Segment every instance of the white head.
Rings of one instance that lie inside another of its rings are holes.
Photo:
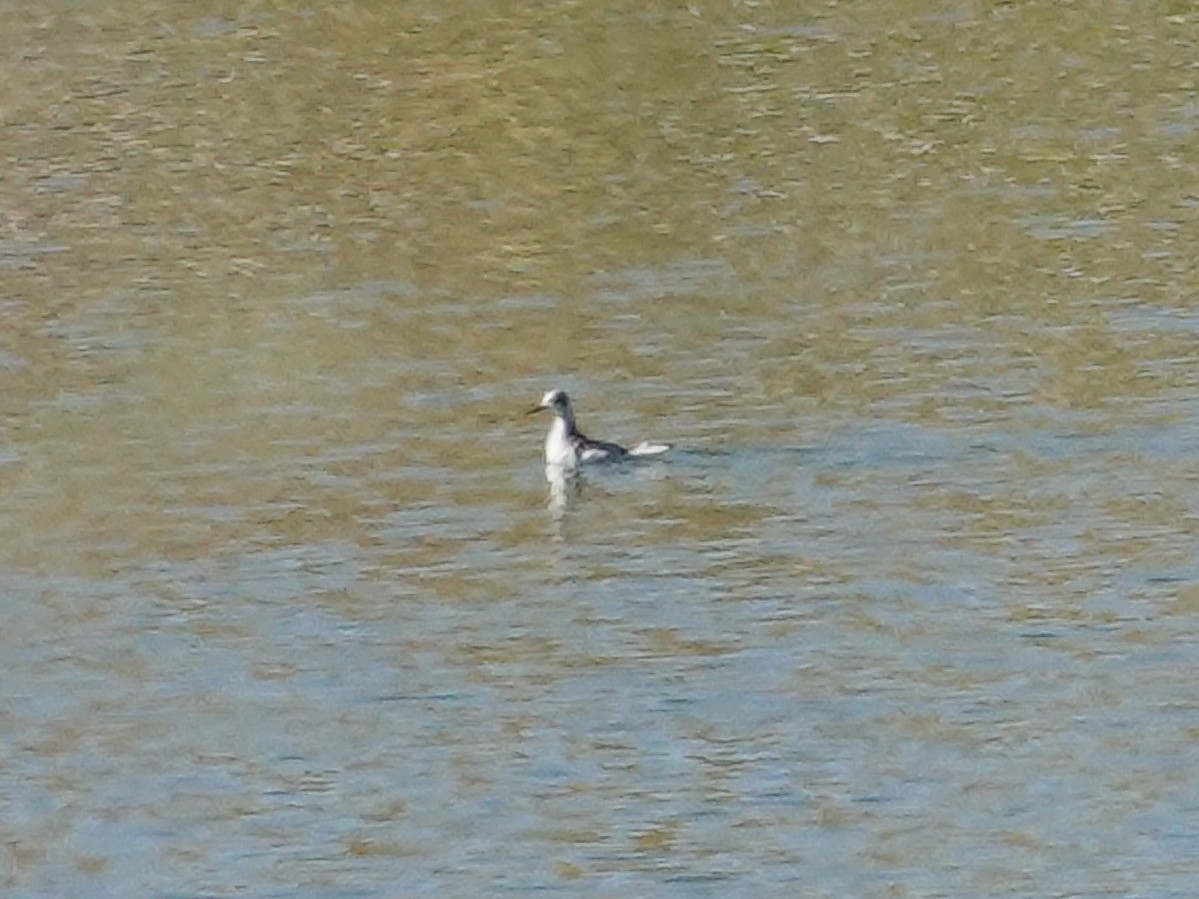
[[[570,399],[566,392],[560,389],[555,389],[547,392],[538,405],[529,410],[528,415],[547,409],[551,410],[558,417],[573,421],[573,411]]]

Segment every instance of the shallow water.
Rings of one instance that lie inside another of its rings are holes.
[[[202,12],[153,3],[19,7],[0,14],[20,59],[7,90],[0,351],[0,664],[0,885],[13,896],[470,896],[529,891],[566,896],[1191,896],[1198,867],[1194,673],[1199,610],[1195,228],[1195,16],[1186,10],[1129,24],[1123,3],[1068,17],[1055,7],[899,2],[786,9],[762,5],[370,5],[294,11],[222,4]],[[589,435],[676,442],[668,458],[590,471],[559,504],[536,458],[546,422],[522,414],[551,385],[570,389]]]

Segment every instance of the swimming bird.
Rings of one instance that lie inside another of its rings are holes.
[[[627,458],[661,454],[669,450],[671,445],[643,442],[634,447],[626,449],[618,444],[590,439],[578,429],[571,400],[564,390],[554,389],[546,393],[539,404],[528,411],[529,416],[548,408],[555,416],[546,438],[544,448],[546,465],[566,469],[575,469],[581,464],[621,461]]]

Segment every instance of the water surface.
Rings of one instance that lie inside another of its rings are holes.
[[[136,3],[17,6],[0,12],[15,57],[6,88],[0,355],[0,663],[0,883],[10,896],[476,896],[507,892],[575,896],[1191,896],[1197,870],[1195,644],[1199,603],[1196,364],[1194,14],[1114,3],[1090,9],[906,1],[807,6],[693,4],[355,4],[332,8]],[[590,435],[676,442],[666,460],[591,472],[558,509],[537,459],[544,422],[521,414],[552,385],[570,389]]]

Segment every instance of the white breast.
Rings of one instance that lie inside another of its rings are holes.
[[[559,466],[567,468],[577,467],[579,463],[578,455],[569,437],[565,421],[556,416],[545,439],[545,460],[547,465]]]

